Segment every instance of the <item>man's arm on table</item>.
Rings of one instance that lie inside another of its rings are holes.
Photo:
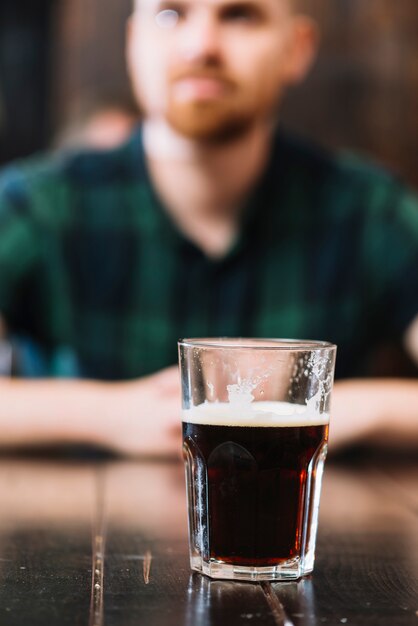
[[[43,380],[22,380],[0,379],[0,448],[77,443],[103,447],[122,454],[179,455],[181,450],[180,433],[180,387],[177,366],[133,382],[107,383],[88,381],[47,379]],[[418,382],[414,380],[388,379],[361,379],[336,382],[334,389],[331,414],[330,451],[358,442],[380,445],[418,447]]]
[[[418,384],[417,380],[383,379],[355,379],[336,382],[334,387],[331,408],[330,439],[330,451],[333,452],[353,443],[362,443],[385,447],[418,449]]]
[[[103,447],[122,454],[179,455],[181,450],[180,433],[181,418],[180,386],[178,368],[172,367],[136,381],[115,383],[92,381],[52,379],[36,380],[0,379],[0,448],[30,447],[76,443]]]
[[[382,379],[364,379],[340,381],[335,384],[332,397],[330,435],[330,447],[331,451],[356,442],[361,442],[392,447],[401,447],[418,448],[418,380],[392,379],[380,378]],[[418,315],[408,328],[404,336],[404,346],[414,362],[418,364]]]
[[[181,450],[180,435],[180,397],[178,368],[174,367],[134,382],[118,383],[105,383],[90,381],[39,380],[35,381],[0,379],[0,447],[4,448],[72,443],[78,443],[101,446],[125,455],[145,454],[178,456]],[[356,442],[361,442],[379,445],[418,447],[418,382],[414,380],[386,379],[365,379],[336,382],[334,390],[331,415],[330,450],[335,450]]]
[[[180,381],[177,367],[173,367],[132,382],[110,383],[74,380],[24,380],[0,379],[0,448],[73,443],[98,445],[123,454],[178,455],[181,449],[180,436]],[[418,381],[398,379],[359,379],[336,382],[333,393],[331,412],[330,451],[336,450],[352,443],[361,442],[378,445],[418,447]],[[406,334],[409,350],[412,356],[418,355],[418,317]]]

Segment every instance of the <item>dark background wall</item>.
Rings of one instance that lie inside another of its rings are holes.
[[[290,96],[283,112],[285,120],[292,126],[331,146],[353,148],[382,162],[418,187],[417,151],[418,147],[418,0],[303,0],[304,4],[314,6],[311,10],[317,16],[322,28],[322,44],[318,61],[308,81]]]
[[[418,126],[418,41],[416,35],[418,16],[418,0],[300,0],[319,18],[323,33],[320,57],[308,81],[287,97],[282,114],[286,124],[331,147],[355,149],[389,167],[418,187],[418,169],[416,165]],[[56,130],[89,98],[130,100],[130,92],[124,64],[124,31],[132,0],[0,0],[0,160],[4,161],[47,146]]]
[[[49,131],[49,118],[50,60],[52,0],[0,0],[0,163],[33,152],[46,143]]]

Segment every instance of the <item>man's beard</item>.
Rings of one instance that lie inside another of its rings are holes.
[[[249,110],[238,101],[225,100],[221,98],[214,100],[198,100],[178,103],[174,101],[169,102],[166,113],[166,118],[171,127],[180,134],[185,137],[206,143],[222,144],[238,138],[246,134],[254,123],[254,112]]]
[[[250,93],[226,71],[219,67],[191,67],[176,68],[169,77],[167,98],[166,118],[171,127],[181,135],[198,141],[217,144],[231,141],[247,133],[254,123],[257,115],[259,103],[255,93]],[[219,82],[223,87],[222,93],[217,96],[205,98],[192,98],[185,100],[179,99],[176,93],[176,85],[180,80],[193,78],[214,80]]]

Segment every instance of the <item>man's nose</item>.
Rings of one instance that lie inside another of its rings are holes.
[[[215,20],[204,13],[187,22],[182,30],[180,44],[181,48],[181,52],[185,60],[190,61],[207,63],[219,59],[221,47],[220,29]]]

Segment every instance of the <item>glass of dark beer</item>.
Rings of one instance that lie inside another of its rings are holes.
[[[213,578],[243,580],[292,580],[313,571],[322,472],[327,449],[330,398],[333,382],[336,346],[327,342],[272,339],[202,339],[181,340],[179,344],[183,407],[183,444],[188,502],[190,556],[191,568]]]

